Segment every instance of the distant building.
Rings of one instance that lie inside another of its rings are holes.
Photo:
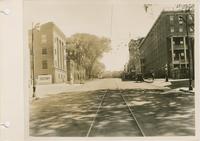
[[[141,38],[136,40],[132,39],[131,39],[128,45],[129,47],[129,60],[128,64],[127,68],[128,66],[128,71],[131,72],[135,72],[136,74],[141,73],[141,66],[140,57],[139,46],[142,41],[144,38]]]
[[[40,30],[35,30],[37,29],[30,30],[29,35],[30,39],[29,43],[31,59],[31,63],[32,79],[34,75],[35,83],[39,84],[56,83],[60,83],[67,82],[67,65],[65,48],[65,44],[66,38],[64,34],[54,23],[50,22],[43,24],[40,26]],[[34,57],[34,61],[33,63],[33,59]]]
[[[189,55],[187,43],[187,32],[188,34],[190,47],[193,55],[194,53],[194,14],[189,14],[182,11],[163,11],[158,18],[144,40],[142,42],[139,49],[141,57],[141,69],[144,74],[147,74],[154,71],[156,77],[165,77],[166,70],[170,77],[175,78],[188,78],[188,69],[189,65],[188,60]],[[188,21],[187,27],[186,31],[186,21]],[[192,63],[193,69],[194,71],[194,66]],[[194,58],[194,55],[191,56]]]
[[[69,45],[71,44],[70,42],[66,41],[66,51],[67,67],[67,80],[70,84],[77,83],[84,83],[85,77],[85,69],[82,64],[83,64],[82,54],[80,52],[80,48],[77,48],[74,46]]]

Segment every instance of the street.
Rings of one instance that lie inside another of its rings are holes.
[[[102,79],[92,80],[82,85],[79,85],[64,92],[52,94],[38,99],[30,101],[30,136],[42,136],[49,137],[53,136],[74,137],[112,137],[121,136],[125,137],[127,136],[131,137],[140,136],[193,136],[195,133],[194,115],[195,117],[194,106],[194,94],[186,94],[182,92],[174,92],[170,90],[170,88],[163,86],[168,82],[157,82],[149,83],[145,82],[137,83],[133,81],[121,81],[121,79],[115,78],[111,78],[109,79]]]

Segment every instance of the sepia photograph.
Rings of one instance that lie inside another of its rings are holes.
[[[196,7],[195,2],[187,3],[177,3],[177,1],[169,3],[162,3],[162,0],[148,3],[144,1],[134,0],[64,0],[24,0],[23,10],[24,47],[28,50],[26,60],[28,64],[26,71],[28,78],[29,93],[24,94],[28,97],[28,114],[28,133],[30,137],[186,137],[193,137],[196,135],[195,112],[195,66],[195,56],[196,40],[195,31],[197,28],[195,24],[196,12]]]

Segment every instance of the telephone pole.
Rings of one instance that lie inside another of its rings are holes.
[[[35,79],[35,62],[34,58],[35,60],[34,51],[34,31],[36,28],[36,31],[39,26],[39,23],[37,23],[34,27],[34,23],[32,21],[32,27],[31,31],[32,37],[31,52],[32,56],[32,83],[33,93],[32,97],[35,98],[36,96],[35,91],[36,93]]]

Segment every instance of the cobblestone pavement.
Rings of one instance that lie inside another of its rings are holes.
[[[82,86],[74,91],[70,91],[52,95],[36,100],[30,101],[30,136],[42,136],[49,137],[53,136],[78,137],[82,137],[86,136],[91,124],[94,119],[97,110],[102,97],[108,89],[112,89],[111,93],[112,97],[120,93],[124,95],[136,117],[146,136],[193,136],[195,131],[194,119],[195,115],[194,110],[194,94],[187,95],[183,93],[176,93],[172,92],[164,94],[165,88],[156,86],[146,83],[121,82],[119,79],[107,79],[88,83],[85,88]],[[109,113],[112,118],[108,119],[108,116],[102,116],[105,107],[101,109],[101,113],[97,114],[97,119],[95,122],[95,127],[98,127],[99,132],[95,134],[93,130],[92,132],[92,136],[139,136],[136,134],[129,134],[133,128],[130,124],[126,124],[131,120],[129,115],[122,118],[120,117],[125,109],[119,108],[112,109],[113,106],[109,107],[109,104],[121,107],[121,103],[119,100],[108,98],[107,101],[107,105],[106,109],[113,112]],[[116,82],[119,87],[118,88]]]

